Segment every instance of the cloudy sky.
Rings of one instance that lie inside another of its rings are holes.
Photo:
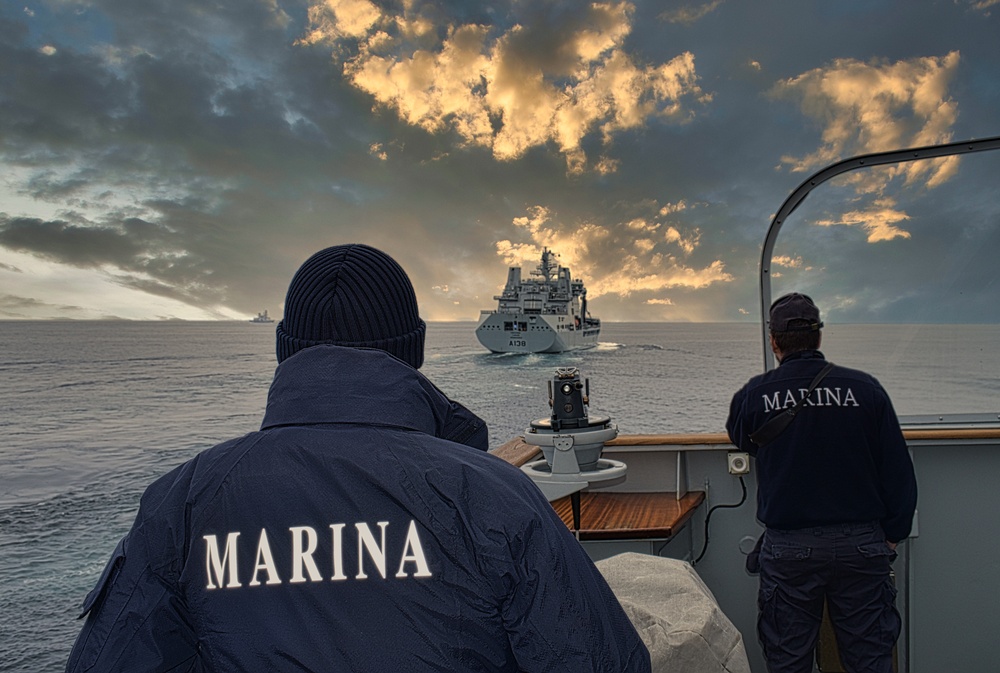
[[[592,313],[607,320],[758,321],[757,268],[766,226],[784,198],[812,172],[835,160],[862,153],[1000,135],[1000,0],[849,0],[805,2],[714,0],[703,2],[505,0],[477,3],[464,0],[11,0],[0,8],[0,318],[244,319],[265,308],[280,317],[286,284],[301,261],[320,248],[344,242],[367,242],[391,253],[411,273],[425,319],[474,321],[501,288],[508,265],[534,265],[545,245],[587,283]],[[1000,321],[997,254],[1000,250],[1000,158],[982,154],[853,174],[814,194],[787,224],[776,252],[774,289],[811,291],[832,321]]]

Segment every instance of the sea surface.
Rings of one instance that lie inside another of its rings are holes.
[[[80,626],[78,609],[117,542],[131,525],[140,495],[148,483],[207,447],[258,428],[274,368],[274,325],[224,322],[0,322],[0,672],[61,671]],[[723,431],[731,394],[751,376],[763,371],[763,350],[757,324],[604,324],[600,345],[587,351],[555,355],[502,355],[487,353],[475,340],[473,323],[430,323],[423,374],[489,422],[493,448],[522,433],[532,419],[548,417],[547,384],[557,367],[577,367],[590,383],[591,415],[610,415],[623,434]],[[833,325],[824,330],[823,350],[831,361],[869,371],[883,382],[901,415],[1000,412],[1000,325]]]

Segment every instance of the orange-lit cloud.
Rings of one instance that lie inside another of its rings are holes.
[[[776,256],[771,259],[773,265],[791,268],[803,268],[803,261],[801,257],[780,256]]]
[[[683,200],[681,200],[676,203],[668,203],[660,208],[659,213],[661,216],[684,211],[688,209],[688,204]]]
[[[774,91],[775,95],[800,98],[802,112],[823,124],[822,146],[813,153],[803,157],[784,156],[781,161],[796,171],[806,171],[854,154],[948,142],[958,114],[957,104],[948,96],[948,86],[958,68],[961,54],[955,51],[941,57],[927,57],[889,63],[866,63],[851,59],[839,59],[827,67],[814,69],[778,84]],[[897,170],[911,180],[922,177],[929,185],[942,181],[953,175],[956,165],[954,159],[902,164]]]
[[[987,17],[991,13],[984,11],[989,8],[1000,4],[1000,0],[973,0],[970,4],[973,9],[983,11]]]
[[[711,0],[710,2],[666,10],[660,16],[660,18],[670,23],[674,23],[688,25],[692,24],[716,10],[719,6],[723,4],[724,0]]]
[[[384,13],[368,0],[328,0],[314,4],[309,10],[310,28],[302,43],[330,45],[348,80],[408,123],[434,133],[451,129],[467,144],[488,147],[497,160],[515,160],[531,148],[553,144],[565,157],[569,174],[592,170],[605,174],[617,170],[618,162],[606,156],[591,161],[581,146],[587,135],[598,132],[605,148],[617,132],[642,127],[654,118],[687,121],[693,114],[692,104],[711,99],[699,86],[692,53],[686,52],[663,64],[640,65],[622,48],[631,31],[632,3],[622,1],[593,2],[572,21],[544,32],[545,47],[539,47],[539,29],[529,25],[515,25],[498,36],[490,26],[472,24],[439,26],[426,17],[424,5],[407,1],[401,14]]]
[[[958,105],[948,94],[949,85],[958,70],[960,54],[955,50],[941,57],[918,58],[892,63],[879,61],[867,63],[851,59],[840,59],[827,67],[814,69],[778,84],[773,93],[778,96],[798,98],[805,114],[823,124],[822,145],[813,153],[800,157],[784,156],[781,162],[795,171],[807,171],[852,155],[948,142],[958,115]],[[816,222],[823,226],[840,225],[858,226],[866,231],[870,243],[910,237],[901,224],[910,218],[907,214],[894,208],[895,202],[885,195],[886,188],[898,178],[906,186],[936,187],[954,176],[960,163],[957,157],[902,163],[892,167],[852,173],[841,178],[843,183],[851,186],[867,204],[834,219]]]
[[[869,208],[844,213],[838,220],[820,220],[815,223],[821,226],[833,226],[837,225],[858,226],[867,232],[867,240],[871,243],[892,240],[896,238],[910,238],[911,234],[897,225],[910,219],[907,214],[894,208],[895,202],[889,198],[884,198],[875,201]]]

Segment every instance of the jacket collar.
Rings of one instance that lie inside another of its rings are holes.
[[[450,411],[455,405],[425,377],[406,363],[381,350],[322,345],[304,349],[283,361],[277,368],[269,393],[261,430],[288,425],[339,424],[361,424],[400,427],[438,436],[448,419]]]
[[[817,350],[805,350],[791,353],[785,356],[781,361],[781,365],[797,360],[810,360],[814,359],[819,360],[825,360],[825,357],[821,351]]]

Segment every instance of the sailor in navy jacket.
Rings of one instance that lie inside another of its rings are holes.
[[[889,397],[876,378],[860,371],[836,365],[804,402],[793,422],[773,441],[760,448],[748,438],[772,416],[791,406],[806,392],[812,380],[828,363],[819,350],[805,350],[786,355],[778,368],[754,377],[733,396],[726,427],[731,439],[741,449],[756,457],[758,488],[758,518],[771,529],[794,530],[831,524],[879,521],[889,542],[897,543],[909,535],[916,502],[916,484],[911,459]]]
[[[891,570],[896,544],[909,535],[916,502],[917,489],[912,462],[889,397],[876,379],[861,371],[829,365],[818,348],[821,341],[819,311],[809,296],[793,293],[777,299],[770,309],[771,345],[781,366],[753,378],[734,395],[726,427],[733,444],[755,456],[758,482],[758,517],[767,527],[746,567],[759,575],[757,632],[769,672],[811,672],[824,612],[828,612],[835,633],[841,662],[847,671],[892,672],[894,646],[902,627]],[[759,446],[750,438],[770,420],[793,406],[799,410],[780,433],[755,434]]]
[[[85,604],[86,622],[69,660],[67,671],[129,672],[156,671],[649,671],[649,654],[603,578],[534,484],[516,468],[486,453],[485,425],[468,410],[447,398],[413,367],[380,350],[321,345],[299,351],[278,365],[261,430],[211,448],[152,484],[142,497],[138,515]]]

